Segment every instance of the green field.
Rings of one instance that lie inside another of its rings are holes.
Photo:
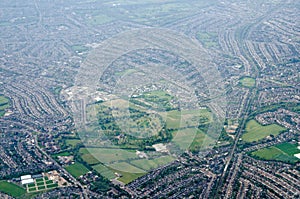
[[[44,185],[44,184],[43,180],[42,182],[38,182],[36,183],[38,187],[39,186]]]
[[[164,117],[166,121],[166,127],[169,129],[176,129],[180,127],[195,126],[197,126],[200,122],[201,124],[210,123],[212,120],[212,116],[211,111],[210,113],[208,109],[202,109],[198,110],[188,110],[178,111],[176,110],[170,111],[165,114],[161,113]]]
[[[284,144],[280,144],[266,148],[255,151],[250,154],[261,159],[270,160],[275,160],[289,163],[293,163],[300,162],[300,159],[296,158],[294,155],[294,154],[300,153],[300,150],[296,147],[299,145],[295,144],[287,143],[282,143]]]
[[[206,134],[202,131],[201,130],[197,130],[197,132],[195,136],[193,141],[189,147],[190,150],[193,151],[198,151],[202,148],[206,148],[210,146],[215,145],[216,140],[215,140]]]
[[[142,176],[146,174],[147,173],[132,173],[120,172],[118,172],[122,174],[122,178],[121,176],[118,180],[126,184],[127,184]]]
[[[46,183],[46,185],[53,184],[53,181],[51,180],[47,180]]]
[[[53,154],[52,157],[65,156],[69,156],[73,155],[69,152],[60,152],[62,153]]]
[[[43,182],[44,181],[43,178],[40,178],[36,179],[36,182]]]
[[[255,79],[249,77],[245,77],[241,79],[240,78],[239,82],[242,86],[250,88],[254,87],[256,82]]]
[[[199,150],[201,148],[209,146],[215,144],[215,140],[208,136],[202,131],[194,128],[187,128],[189,129],[185,129],[177,131],[176,132],[172,141],[172,143],[176,144],[181,150],[184,150],[189,149],[193,151]]]
[[[118,180],[126,184],[127,184],[140,177],[146,174],[147,173],[130,173],[122,171],[112,169],[112,171],[118,173],[122,175],[122,177],[118,178]]]
[[[101,164],[99,164],[94,166],[93,165],[93,169],[94,169],[100,174],[106,178],[109,179],[114,179],[116,177],[112,170],[111,170],[107,167]]]
[[[76,178],[77,178],[82,175],[86,174],[89,171],[83,164],[76,162],[74,164],[70,165],[65,168],[68,172]]]
[[[107,179],[112,179],[116,178],[115,171],[123,176],[117,179],[127,184],[151,170],[174,161],[173,156],[166,156],[160,157],[160,152],[151,151],[153,144],[171,142],[170,150],[175,153],[187,150],[198,151],[203,147],[214,143],[213,139],[205,134],[206,128],[212,121],[212,114],[208,108],[202,108],[190,110],[177,110],[176,105],[176,98],[165,91],[161,90],[153,91],[135,94],[129,101],[126,99],[120,99],[92,104],[87,109],[88,111],[87,118],[90,122],[89,130],[82,133],[89,136],[89,148],[80,148],[79,153],[82,160],[91,166],[96,171]],[[126,109],[130,111],[130,122],[125,123],[125,127],[130,127],[130,134],[124,131],[120,122],[124,121],[128,116]],[[139,158],[135,151],[146,151],[148,158],[144,159]],[[126,73],[136,72],[135,71],[127,70]],[[118,75],[124,75],[121,71]],[[140,136],[141,133],[148,136]],[[99,139],[101,135],[105,139]],[[155,133],[150,132],[153,128]]]
[[[257,122],[255,120],[251,120],[247,122],[246,127],[246,133],[243,134],[242,139],[243,141],[248,142],[252,142],[261,140],[271,135],[276,136],[286,129],[276,124],[267,125],[265,126],[261,125]]]
[[[38,191],[41,191],[46,189],[45,185],[41,185],[43,186],[38,186]]]
[[[37,187],[32,187],[28,189],[30,191],[28,192],[33,192],[37,191],[36,188]]]
[[[58,187],[58,184],[50,184],[46,186],[49,188],[54,188]]]
[[[102,163],[110,163],[123,160],[123,161],[126,160],[134,158],[137,158],[137,155],[133,152],[128,151],[120,149],[102,148],[82,148],[81,150],[80,148],[80,153],[83,160],[85,161],[89,164],[93,164],[95,163],[95,159],[96,157],[97,160],[101,160]],[[96,156],[93,158],[90,157]],[[91,155],[92,153],[93,155],[93,156]]]
[[[65,140],[66,144],[67,145],[73,147],[74,147],[78,144],[82,142],[80,139],[67,139]]]
[[[27,191],[23,188],[19,186],[12,183],[11,183],[4,181],[0,181],[0,192],[3,192],[14,197],[19,197],[25,194],[26,192]]]
[[[100,174],[110,180],[116,178],[115,172],[116,173],[118,173],[122,175],[122,177],[118,178],[118,180],[126,184],[146,174],[146,172],[125,162],[120,162],[122,163],[116,163],[111,165],[113,168],[105,166],[101,164],[100,164],[93,166],[93,170],[94,169]],[[131,172],[131,173],[123,171],[121,170],[127,170]]]
[[[148,171],[152,169],[154,169],[162,165],[168,164],[169,163],[175,160],[174,159],[172,156],[163,156],[158,158],[152,159],[140,159],[131,161],[130,164],[131,164],[135,166],[144,170]]]
[[[31,187],[35,187],[36,185],[34,183],[26,185],[31,188]],[[42,181],[37,181],[38,183],[43,182],[43,179],[41,178]]]
[[[150,107],[153,109],[164,111],[166,110],[170,110],[174,108],[170,102],[170,101],[174,99],[175,98],[168,93],[164,91],[160,90],[156,90],[156,91],[147,92],[137,97],[131,99],[135,99],[130,101],[132,102],[145,107],[146,108]]]
[[[31,184],[26,185],[26,189],[28,186],[28,193],[30,194],[34,194],[34,193],[49,190],[47,189],[51,189],[59,186],[58,185],[58,184],[53,182],[53,180],[49,180],[47,176],[45,176],[42,178],[35,179],[35,182]],[[33,193],[31,192],[35,192]]]
[[[4,96],[0,95],[0,117],[4,116],[5,112],[6,109],[10,107],[10,102],[8,98]]]

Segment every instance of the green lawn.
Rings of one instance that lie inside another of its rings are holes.
[[[80,176],[86,174],[89,170],[82,164],[77,162],[73,164],[66,167],[66,170],[72,175],[76,178],[78,178]]]
[[[261,159],[270,160],[275,160],[289,163],[293,163],[300,162],[300,159],[294,157],[294,154],[300,153],[300,150],[296,148],[299,145],[287,143],[282,143],[284,144],[280,144],[262,149],[253,152],[250,154]]]
[[[43,185],[42,186],[38,186],[38,190],[41,191],[47,188]]]
[[[67,139],[66,141],[66,145],[73,147],[74,147],[78,144],[82,142],[81,141],[80,139]]]
[[[53,181],[51,180],[47,180],[46,183],[47,185],[52,184],[53,184]]]
[[[285,143],[281,143],[283,144],[276,145],[277,148],[287,154],[291,156],[293,156],[295,154],[300,153],[300,150],[296,147],[298,147],[298,144]]]
[[[31,184],[26,185],[29,187],[35,187],[35,184],[33,183]]]
[[[214,140],[214,139],[210,137],[202,131],[200,130],[198,130],[194,138],[194,139],[189,148],[192,151],[199,151],[199,149],[209,147],[207,146],[215,145],[216,140]]]
[[[249,77],[245,77],[241,79],[240,78],[239,82],[242,86],[250,88],[255,86],[256,81],[255,80],[255,79]]]
[[[114,173],[116,172],[123,175],[121,176],[123,177],[118,178],[118,180],[126,184],[130,183],[131,182],[139,177],[140,177],[146,174],[146,172],[145,171],[133,166],[128,163],[124,162],[120,162],[122,163],[116,163],[109,166],[111,166],[110,168]]]
[[[163,156],[158,158],[152,159],[140,159],[131,161],[130,164],[131,164],[135,166],[144,170],[148,171],[152,169],[154,169],[162,165],[168,164],[169,163],[175,160],[174,159],[172,156]]]
[[[37,179],[36,178],[35,183],[26,185],[28,186],[29,195],[30,194],[34,194],[30,192],[32,192],[36,193],[37,192],[46,191],[44,190],[51,189],[59,186],[58,185],[58,184],[53,182],[53,180],[49,180],[48,177],[44,176],[45,177]],[[36,189],[36,185],[38,189],[37,191]],[[45,182],[44,184],[44,180],[45,178]]]
[[[36,183],[37,185],[38,186],[44,185],[44,182],[38,182]]]
[[[47,188],[54,188],[58,187],[58,184],[51,184],[47,185]]]
[[[257,121],[253,120],[250,120],[246,125],[246,133],[243,134],[242,139],[243,141],[248,142],[258,141],[263,139],[267,137],[268,136],[272,135],[276,136],[286,129],[276,124],[266,125],[267,126],[260,125]]]
[[[118,172],[122,174],[122,178],[121,176],[118,180],[126,184],[127,184],[142,176],[146,174],[147,173],[132,173]]]
[[[174,137],[172,141],[175,144],[182,150],[184,150],[189,149],[193,151],[198,150],[201,148],[209,146],[215,144],[215,140],[208,136],[202,131],[197,129],[191,128],[186,129],[180,130],[175,133],[174,132]]]
[[[147,173],[130,173],[117,170],[112,169],[112,171],[118,173],[122,175],[122,177],[118,178],[118,180],[126,184],[127,184],[140,177],[146,174]]]
[[[37,191],[35,187],[32,187],[28,189],[30,193],[31,192]]]
[[[109,164],[110,168],[112,168],[112,169],[126,172],[133,173],[145,173],[145,170],[140,169],[126,162],[120,162],[118,163],[110,164],[110,166]]]
[[[60,152],[62,153],[53,154],[52,157],[65,156],[69,156],[73,155],[69,152]]]
[[[10,183],[6,181],[0,181],[0,191],[5,193],[14,197],[19,197],[25,194],[26,192],[27,191],[23,188],[19,186],[12,183]]]
[[[81,156],[85,162],[86,161],[89,165],[90,164],[95,162],[95,158],[99,160],[101,160],[102,163],[111,163],[117,161],[123,160],[127,160],[132,158],[136,158],[138,156],[134,153],[136,152],[132,152],[125,150],[120,149],[102,148],[81,148],[80,151]],[[96,157],[91,159],[90,160],[91,156],[90,154],[91,154]]]
[[[36,179],[36,182],[43,182],[44,181],[43,178],[40,178]]]
[[[193,142],[198,130],[193,128],[189,128],[191,129],[185,129],[177,131],[174,135],[174,138],[172,139],[172,143],[179,147],[182,150],[187,150]]]
[[[8,98],[2,95],[0,95],[0,117],[4,116],[5,112],[6,109],[10,107],[10,103],[8,102],[10,102]]]
[[[100,174],[106,178],[109,179],[113,179],[117,176],[115,176],[114,172],[107,167],[101,164],[99,164],[94,166],[93,165],[93,169],[94,169]]]
[[[169,129],[176,129],[180,127],[186,127],[189,125],[196,125],[200,124],[209,123],[212,121],[212,116],[211,111],[210,113],[208,109],[202,109],[198,110],[187,110],[179,111],[175,110],[167,112],[167,114],[165,114],[161,113],[164,118],[165,116],[166,123],[166,127]]]

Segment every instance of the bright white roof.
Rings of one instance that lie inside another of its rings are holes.
[[[34,180],[30,178],[31,179],[29,179],[22,180],[21,184],[22,182],[22,185],[34,183]]]
[[[25,176],[21,176],[21,180],[31,179],[32,178],[31,175],[23,175]]]
[[[299,159],[300,159],[300,153],[296,154],[293,155]]]

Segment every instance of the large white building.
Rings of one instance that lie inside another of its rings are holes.
[[[34,183],[34,180],[33,180],[31,175],[23,175],[25,176],[21,176],[21,181],[22,185],[24,185]]]

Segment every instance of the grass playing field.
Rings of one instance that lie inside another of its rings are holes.
[[[152,159],[140,159],[131,161],[130,164],[134,165],[135,166],[144,170],[148,171],[152,169],[156,168],[162,165],[164,165],[173,161],[174,161],[174,158],[171,156],[163,156],[158,158]]]
[[[114,179],[116,177],[112,170],[111,170],[107,167],[101,164],[100,164],[93,166],[93,170],[94,169],[100,174],[108,179]]]
[[[86,174],[89,171],[83,164],[76,162],[74,164],[70,165],[65,168],[68,172],[76,178],[77,178],[82,175]]]
[[[52,157],[65,156],[69,156],[73,155],[69,152],[60,152],[62,153],[53,154]]]
[[[255,80],[255,79],[249,77],[245,77],[241,79],[240,78],[239,82],[242,86],[250,88],[255,86],[256,81]]]
[[[127,172],[132,173],[145,173],[146,171],[136,167],[126,162],[120,162],[112,164],[108,165],[114,170]]]
[[[66,141],[66,145],[73,147],[74,147],[78,144],[82,142],[81,141],[80,139],[67,139]]]
[[[286,129],[276,124],[267,125],[265,126],[261,125],[257,122],[254,120],[250,120],[246,125],[246,133],[242,135],[242,140],[246,142],[250,142],[262,140],[268,136],[272,135],[276,136]]]
[[[26,192],[27,191],[23,188],[19,186],[12,183],[10,183],[6,181],[0,181],[0,191],[12,196],[16,198],[17,198],[25,194]]]
[[[9,99],[1,95],[0,96],[0,117],[2,117],[5,113],[5,109],[9,108],[10,107],[9,100]]]
[[[294,157],[294,154],[300,153],[300,150],[296,147],[299,145],[295,144],[288,143],[285,143],[281,144],[258,150],[251,153],[252,155],[261,159],[270,160],[275,160],[289,163],[293,163],[300,162],[300,159]]]
[[[207,135],[202,131],[197,129],[191,128],[187,128],[189,129],[185,129],[177,131],[174,135],[174,137],[172,141],[175,144],[182,150],[190,149],[190,150],[194,151],[203,147],[205,147],[210,146],[210,145],[215,143],[215,142],[212,138]]]
[[[84,149],[80,149],[80,153],[82,158],[89,164],[93,164],[95,162],[95,158],[102,161],[100,162],[105,163],[112,163],[118,161],[126,160],[130,159],[137,158],[137,154],[136,156],[135,152],[136,151],[132,152],[125,150],[120,149],[102,148],[86,148]],[[89,158],[85,155],[90,155],[89,153],[93,154],[94,158],[89,159],[92,156],[88,156]]]

